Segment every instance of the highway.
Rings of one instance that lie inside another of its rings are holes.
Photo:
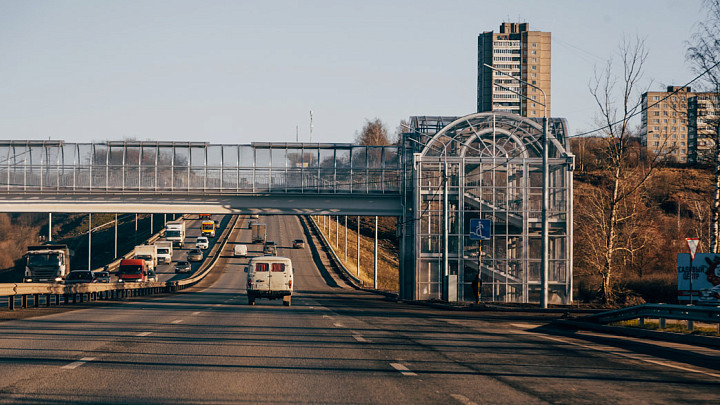
[[[174,295],[154,296],[88,306],[81,309],[28,319],[0,322],[0,402],[25,403],[94,403],[115,402],[192,404],[203,403],[436,403],[440,404],[641,403],[716,403],[720,395],[720,354],[718,350],[559,329],[547,323],[557,315],[508,312],[461,312],[388,301],[382,296],[350,288],[335,273],[317,266],[310,248],[291,249],[291,240],[310,237],[296,216],[267,216],[260,219],[268,225],[268,238],[279,244],[278,255],[290,257],[294,262],[296,288],[291,307],[283,307],[281,300],[258,300],[255,306],[246,305],[244,266],[249,259],[232,257],[232,247],[237,243],[249,244],[249,255],[261,255],[261,244],[251,245],[246,220],[240,220],[213,274],[202,284]]]

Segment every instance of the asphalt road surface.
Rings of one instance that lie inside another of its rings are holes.
[[[76,403],[121,402],[146,403],[436,403],[441,404],[506,403],[510,404],[563,403],[717,403],[720,396],[720,352],[710,349],[556,329],[547,326],[548,315],[489,312],[455,312],[421,306],[390,302],[377,295],[350,288],[330,270],[318,269],[309,249],[291,249],[291,240],[308,236],[296,217],[260,217],[268,226],[269,239],[279,243],[278,255],[289,256],[294,262],[296,290],[291,307],[282,307],[282,300],[258,300],[255,306],[246,305],[244,266],[248,259],[230,256],[235,243],[248,244],[250,255],[261,255],[261,245],[250,245],[250,229],[235,230],[208,285],[173,295],[91,305],[83,309],[34,318],[0,322],[0,402],[39,403],[71,402]]]

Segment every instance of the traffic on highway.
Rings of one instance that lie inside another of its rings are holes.
[[[177,293],[97,303],[27,318],[0,321],[0,401],[31,403],[239,403],[476,403],[713,403],[720,395],[720,350],[652,340],[565,330],[550,323],[561,315],[545,312],[500,311],[464,312],[388,300],[385,296],[353,288],[332,269],[308,218],[292,216],[260,216],[255,223],[264,225],[264,233],[248,225],[251,218],[242,217],[231,232],[211,272],[199,284]],[[171,263],[159,264],[156,270],[161,281],[188,276],[175,268],[189,265],[194,273],[200,264],[187,261],[187,253],[194,248],[202,228],[199,220],[189,219],[183,248],[174,248]],[[272,283],[271,278],[253,278],[253,272],[273,277],[291,268],[284,281],[292,280],[292,306],[283,289],[262,295],[255,284]],[[274,242],[275,256],[265,256],[267,242]],[[217,218],[221,230],[230,222],[228,218]],[[210,245],[222,241],[209,237]]]

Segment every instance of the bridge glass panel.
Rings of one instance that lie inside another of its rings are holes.
[[[190,166],[193,167],[202,167],[202,168],[206,167],[206,148],[197,146],[190,146]]]
[[[284,168],[288,166],[287,161],[287,150],[283,148],[270,148],[271,154],[271,167],[276,168]]]
[[[188,148],[184,147],[174,147],[173,176],[173,189],[183,190],[187,190],[190,184],[189,177],[189,172],[190,152]]]
[[[222,166],[225,168],[235,168],[239,166],[239,149],[238,145],[222,145]]]

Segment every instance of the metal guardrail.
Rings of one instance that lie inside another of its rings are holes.
[[[716,323],[720,332],[720,307],[712,307],[681,305],[659,304],[644,304],[642,305],[608,311],[596,314],[584,316],[581,320],[590,322],[603,324],[623,321],[635,319],[639,319],[642,324],[646,318],[655,319],[659,319],[661,328],[665,328],[665,319],[683,320],[688,321],[688,329],[693,330],[693,322]]]
[[[8,309],[13,310],[18,306],[16,301],[20,296],[20,308],[28,308],[29,297],[33,297],[33,307],[39,307],[41,301],[40,296],[44,297],[44,306],[49,307],[54,303],[55,306],[80,302],[102,300],[112,300],[130,297],[173,292],[187,288],[196,284],[209,274],[213,268],[226,244],[230,234],[239,220],[239,216],[234,216],[230,223],[223,231],[218,241],[207,256],[210,260],[206,260],[194,276],[179,281],[155,282],[92,284],[65,285],[50,283],[10,283],[0,284],[0,296],[8,297]],[[156,239],[159,234],[155,234]]]
[[[324,246],[331,254],[337,266],[340,268],[356,287],[364,287],[364,281],[360,279],[355,275],[350,272],[344,265],[337,255],[327,239],[320,229],[318,225],[312,216],[307,216],[311,225],[319,236],[321,241]]]

